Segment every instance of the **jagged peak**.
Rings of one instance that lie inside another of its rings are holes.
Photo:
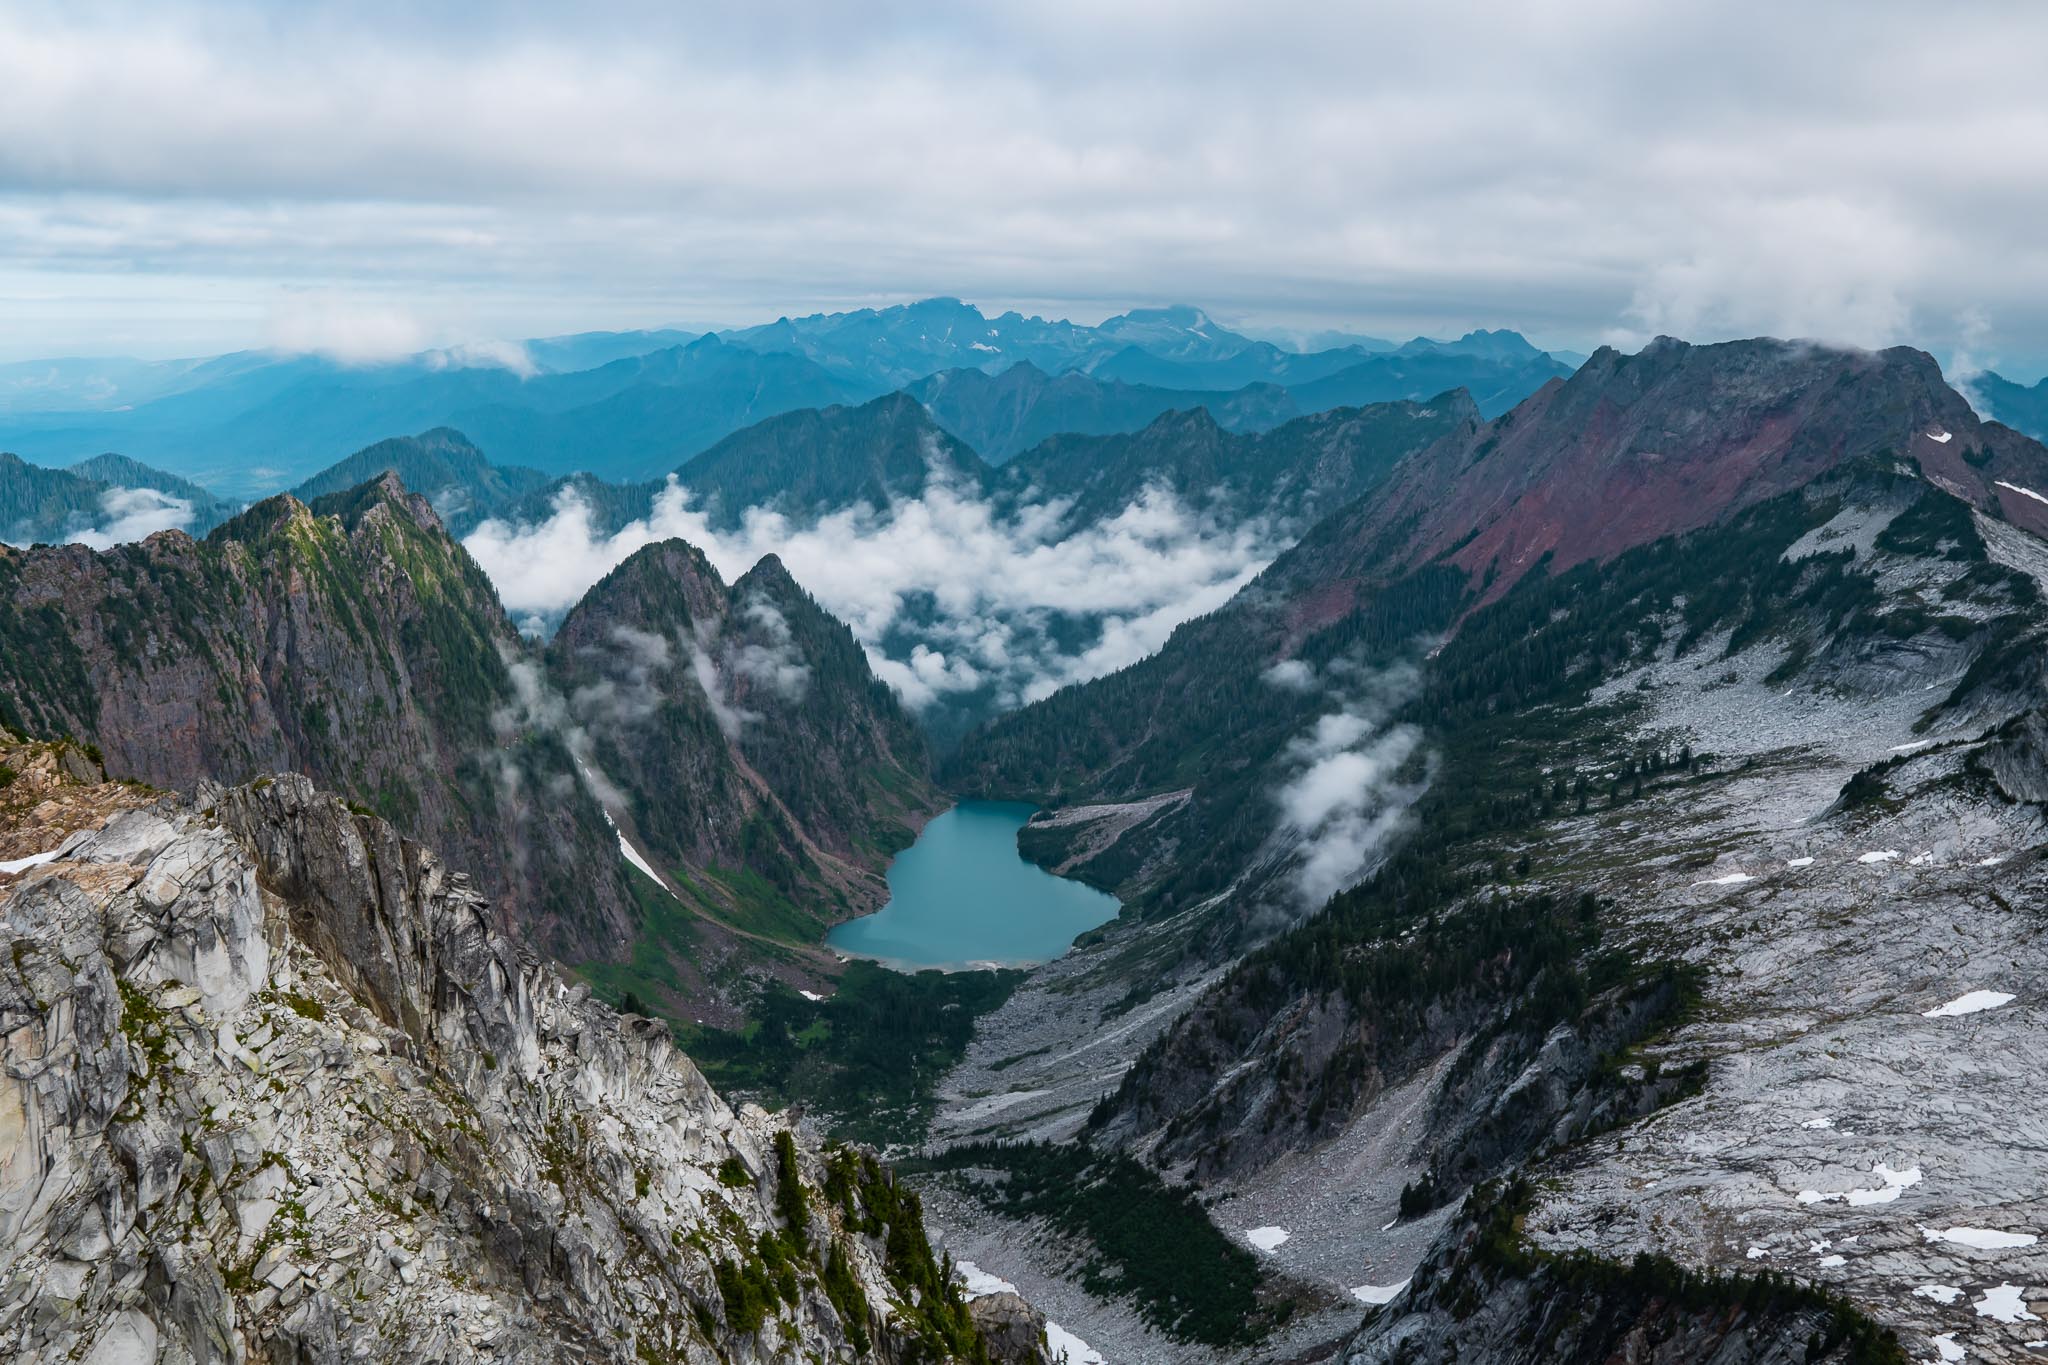
[[[385,469],[363,484],[316,499],[310,508],[314,514],[336,518],[350,532],[366,521],[396,515],[405,517],[421,530],[437,536],[447,537],[446,528],[428,500],[410,490],[395,469]]]
[[[792,591],[801,593],[802,588],[779,555],[771,551],[756,561],[732,586],[736,592],[743,589],[769,587],[779,596]]]
[[[1151,437],[1177,435],[1207,438],[1225,434],[1224,429],[1206,405],[1198,405],[1193,407],[1173,409],[1161,414],[1141,429],[1140,435]]]

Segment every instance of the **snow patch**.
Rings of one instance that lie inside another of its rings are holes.
[[[627,839],[621,831],[618,835],[619,846],[622,854],[629,863],[659,884],[663,884],[661,878],[651,865]]]
[[[2021,1287],[2007,1283],[2003,1283],[1988,1290],[1973,1306],[1977,1315],[2010,1324],[2026,1321],[2041,1321],[2038,1316],[2028,1311]]]
[[[1884,1163],[1879,1163],[1872,1170],[1882,1183],[1878,1188],[1853,1189],[1845,1192],[1823,1193],[1812,1190],[1803,1191],[1797,1197],[1799,1204],[1807,1205],[1840,1201],[1858,1207],[1892,1202],[1898,1199],[1904,1190],[1920,1183],[1923,1178],[1921,1168],[1913,1167],[1903,1171],[1894,1170]]]
[[[1887,849],[1865,853],[1859,856],[1858,862],[1864,864],[1877,864],[1897,859],[1902,855],[1896,850]]]
[[[1411,1279],[1405,1279],[1397,1283],[1385,1286],[1365,1285],[1352,1287],[1349,1291],[1352,1296],[1361,1302],[1370,1305],[1383,1305],[1391,1301],[1405,1291],[1410,1283]]]
[[[1952,1304],[1962,1297],[1963,1292],[1960,1288],[1938,1284],[1930,1284],[1917,1287],[1911,1291],[1914,1296],[1925,1298],[1945,1305]]]
[[[47,852],[33,855],[16,860],[0,861],[0,874],[12,874],[19,873],[33,867],[49,863],[58,857],[60,850],[51,850]]]
[[[1745,1254],[1749,1260],[1758,1260],[1767,1257],[1769,1253],[1766,1248],[1759,1246],[1750,1246]]]
[[[1939,1353],[1940,1362],[1956,1362],[1965,1359],[1967,1352],[1956,1342],[1954,1332],[1940,1334],[1930,1339]]]
[[[1817,1263],[1820,1268],[1835,1268],[1846,1264],[1846,1258],[1838,1254],[1823,1256]]]
[[[1720,886],[1741,884],[1756,879],[1753,874],[1740,871],[1712,879],[1696,882],[1695,886]]]
[[[1014,1284],[982,1269],[972,1261],[955,1261],[954,1270],[968,1298],[977,1298],[1000,1292],[1018,1293]]]
[[[1923,1017],[1934,1018],[1957,1017],[2000,1007],[2010,1003],[2016,997],[2010,993],[1977,989],[1935,1008],[1923,1012]]]
[[[2031,489],[1999,480],[1997,486],[2005,488],[2042,503],[2048,504],[2048,498]]]
[[[799,988],[798,994],[808,1001],[815,1003],[823,1002],[827,997],[823,995],[815,993]]]
[[[1953,439],[1952,434],[1943,429],[1926,432],[1928,438],[1938,443],[1945,444]]]
[[[1811,1130],[1819,1130],[1833,1128],[1834,1120],[1830,1117],[1823,1116],[1805,1121],[1800,1125],[1802,1129]]]
[[[1286,1229],[1276,1226],[1265,1226],[1247,1230],[1245,1234],[1246,1240],[1257,1249],[1269,1253],[1274,1251],[1289,1239],[1290,1234]]]
[[[1921,1230],[1927,1242],[1956,1244],[1984,1250],[2011,1249],[2033,1246],[2039,1239],[2033,1234],[1959,1226],[1943,1229],[1928,1228],[1922,1225]]]
[[[1044,1327],[1049,1358],[1057,1365],[1106,1365],[1105,1358],[1081,1338],[1049,1319]]]
[[[1796,869],[1812,866],[1816,861],[1815,857],[1807,856],[1789,860],[1786,867]]]

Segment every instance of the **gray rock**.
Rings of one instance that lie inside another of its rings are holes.
[[[0,1358],[174,1362],[573,1359],[577,1361],[851,1359],[850,1334],[818,1278],[836,1243],[868,1303],[875,1352],[896,1360],[916,1350],[881,1245],[813,1192],[795,1304],[775,1298],[759,1331],[730,1327],[716,1267],[757,1263],[756,1240],[776,1227],[777,1120],[754,1107],[734,1114],[656,1023],[622,1019],[494,928],[489,906],[432,854],[290,776],[201,796],[206,813],[172,802],[117,817],[0,905]],[[766,1178],[734,1191],[716,1177],[729,1157]],[[818,1153],[798,1146],[798,1175],[813,1191],[824,1183]],[[1023,1333],[1032,1316],[1021,1304],[1001,1327]]]

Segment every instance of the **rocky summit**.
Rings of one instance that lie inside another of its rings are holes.
[[[471,881],[428,850],[291,774],[179,797],[101,780],[95,759],[74,747],[5,742],[0,879],[0,1356],[89,1362],[843,1360],[1042,1360],[1043,1321],[1011,1296],[965,1304],[925,1240],[918,1199],[863,1151],[811,1142],[757,1107],[729,1108],[655,1022],[615,1012],[495,928]]]

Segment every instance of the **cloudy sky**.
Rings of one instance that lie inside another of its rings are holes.
[[[17,0],[0,9],[0,359],[82,352],[184,353],[342,337],[373,351],[633,324],[728,323],[941,293],[1092,321],[1133,304],[1188,300],[1242,324],[1441,334],[1505,323],[1550,346],[1772,332],[1871,344],[1906,340],[2031,379],[2048,367],[2047,7],[2031,4],[1542,3],[1430,5],[1048,0],[1002,5],[760,0],[745,6],[358,3],[81,5]]]

